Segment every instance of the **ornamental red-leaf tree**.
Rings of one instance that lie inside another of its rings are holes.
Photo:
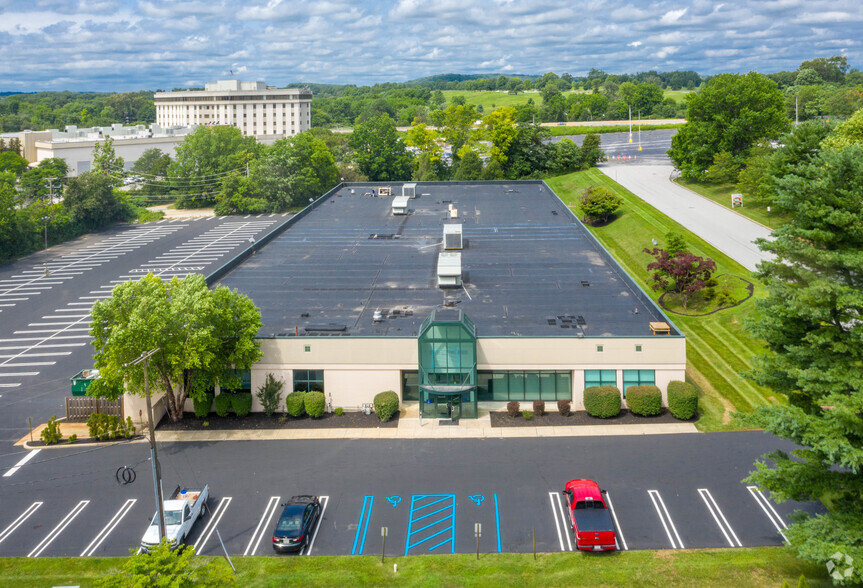
[[[689,298],[706,286],[705,282],[709,280],[716,267],[715,263],[711,258],[706,259],[684,251],[672,253],[659,248],[647,249],[646,247],[643,251],[655,257],[655,261],[647,265],[647,269],[654,272],[651,277],[653,282],[652,286],[654,290],[662,290],[674,292],[680,294],[683,308],[686,309]]]

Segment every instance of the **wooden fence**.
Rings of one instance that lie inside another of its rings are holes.
[[[122,398],[115,400],[109,400],[84,396],[86,397],[65,397],[66,421],[85,421],[94,413],[102,413],[119,417],[124,419]]]

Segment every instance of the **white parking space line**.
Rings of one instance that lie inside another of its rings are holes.
[[[198,541],[193,546],[196,554],[200,554],[217,526],[232,500],[232,497],[223,497],[220,501],[207,524],[199,537]]]
[[[7,388],[20,387],[22,383],[0,383],[0,388]]]
[[[738,548],[743,546],[731,527],[717,503],[710,493],[708,489],[700,488],[698,492],[716,523],[725,537],[730,547],[735,547],[735,541]]]
[[[136,503],[137,499],[128,499],[124,504],[106,525],[84,550],[81,554],[81,557],[92,556],[95,551],[115,528]]]
[[[684,546],[678,534],[675,526],[661,496],[657,490],[648,490],[648,493],[667,535],[673,549],[682,549]],[[677,541],[675,544],[675,537]]]
[[[272,496],[269,500],[262,516],[243,555],[246,556],[255,554],[262,539],[264,533],[279,503],[280,496]]]
[[[610,494],[606,491],[604,495],[605,499],[608,504],[609,510],[613,518],[616,530],[616,535],[615,540],[617,549],[620,550],[620,544],[621,542],[624,550],[628,550],[628,547],[620,525],[614,509]],[[620,543],[617,542],[619,536]]]
[[[64,518],[26,557],[38,557],[63,531],[83,510],[89,504],[90,500],[81,500]]]
[[[747,489],[759,505],[778,532],[789,545],[790,542],[781,529],[787,528],[787,525],[775,510],[770,502],[760,489],[756,486],[747,486]]]
[[[305,554],[303,554],[301,549],[300,555],[304,555],[309,556],[311,554],[314,544],[316,538],[325,514],[328,503],[329,497],[327,496],[321,496],[320,499],[323,504],[321,513],[316,526],[313,533],[311,541],[308,546],[307,550]]]
[[[16,372],[12,373],[0,373],[0,377],[9,377],[28,376],[32,376],[37,375],[41,372]]]
[[[4,472],[3,477],[10,477],[15,474],[18,470],[32,459],[42,450],[37,449],[36,450],[32,450],[26,455],[17,463],[5,473]],[[0,376],[4,376],[9,374],[0,374]]]
[[[0,533],[0,544],[7,538],[37,510],[44,503],[40,501],[32,504],[16,519]]]
[[[549,498],[557,532],[561,551],[567,551],[567,547],[564,544],[564,537],[565,535],[568,551],[572,551],[572,546],[569,529],[571,528],[566,518],[566,513],[559,492],[549,492]]]

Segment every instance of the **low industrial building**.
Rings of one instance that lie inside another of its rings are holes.
[[[24,131],[17,135],[21,142],[22,156],[34,165],[47,158],[57,158],[65,160],[68,166],[70,176],[76,176],[92,169],[93,148],[110,137],[113,141],[114,150],[117,156],[122,157],[127,171],[145,151],[155,148],[173,157],[176,146],[183,142],[186,136],[195,130],[196,126],[164,127],[157,124],[125,126],[121,124],[115,124],[110,126],[82,128],[72,125],[66,126],[65,130],[50,129],[45,131]]]
[[[323,390],[330,407],[358,408],[369,403],[379,391],[396,390],[403,402],[420,402],[424,416],[476,417],[480,407],[499,407],[507,401],[571,400],[574,408],[583,408],[583,390],[592,385],[615,385],[624,393],[631,385],[656,384],[664,394],[670,380],[685,380],[686,344],[684,336],[645,292],[635,283],[543,181],[522,182],[426,183],[416,186],[403,213],[393,208],[394,199],[404,194],[401,186],[342,184],[289,221],[286,229],[221,277],[218,283],[248,295],[261,310],[264,327],[259,334],[263,357],[246,376],[244,387],[255,392],[270,373],[286,382],[286,390]]]
[[[311,129],[311,108],[312,92],[306,88],[292,88],[282,89],[269,86],[260,81],[250,82],[235,80],[222,80],[214,83],[207,83],[204,90],[191,90],[154,93],[154,99],[157,123],[164,126],[184,125],[229,125],[240,129],[245,136],[253,136],[265,142],[270,142],[281,137],[292,136]]]

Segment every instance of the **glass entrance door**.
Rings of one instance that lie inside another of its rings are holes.
[[[455,421],[461,417],[461,394],[454,395],[434,394],[433,401],[435,408],[435,415],[439,418],[451,418]]]

